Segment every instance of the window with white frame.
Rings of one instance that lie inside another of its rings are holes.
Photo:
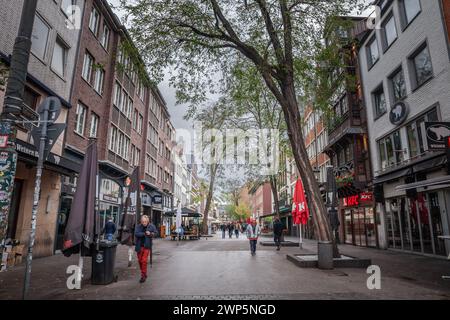
[[[108,50],[109,44],[110,35],[110,31],[109,27],[105,23],[103,27],[103,31],[101,41],[101,45],[106,49],[104,50]]]
[[[425,153],[425,139],[426,141],[424,122],[438,122],[439,120],[437,109],[433,108],[430,112],[429,110],[425,115],[421,116],[406,126],[406,129],[408,141],[409,154],[410,158],[415,158]]]
[[[46,22],[36,13],[32,34],[32,40],[31,38],[32,43],[31,50],[36,56],[42,60],[45,60],[46,53],[49,34],[50,28]]]
[[[139,113],[137,109],[135,109],[133,115],[132,128],[135,130],[137,130],[138,117]]]
[[[402,143],[399,129],[391,134],[386,137],[379,140],[378,143],[379,158],[381,166],[381,169],[385,169],[400,164],[404,159],[404,151],[402,148]]]
[[[120,84],[116,81],[114,89],[115,90],[114,101],[114,105],[119,109],[121,108],[122,100],[122,90]]]
[[[95,77],[94,88],[101,96],[103,93],[104,79],[105,75],[105,71],[101,68],[97,68],[95,72]]]
[[[91,14],[89,24],[89,29],[93,32],[96,37],[98,37],[100,21],[100,15],[97,9],[94,7],[91,12]]]
[[[94,58],[87,52],[86,52],[84,57],[84,61],[83,65],[82,74],[83,79],[85,80],[89,83],[91,82],[93,69],[94,63]]]
[[[94,113],[92,113],[91,116],[90,134],[90,137],[97,137],[98,131],[99,120],[99,116]]]
[[[54,46],[51,65],[52,70],[54,71],[61,76],[65,76],[66,58],[68,49],[61,39],[57,38],[57,39]]]
[[[137,132],[140,134],[142,134],[143,122],[143,116],[140,114],[139,113],[137,127]]]
[[[84,133],[86,119],[86,115],[87,109],[83,104],[79,103],[77,105],[76,117],[75,130],[76,133],[80,134],[78,135],[83,135]]]

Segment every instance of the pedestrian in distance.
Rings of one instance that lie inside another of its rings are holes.
[[[136,250],[141,273],[140,283],[146,282],[147,277],[147,264],[148,258],[151,253],[152,247],[152,238],[156,235],[157,231],[155,225],[151,224],[148,216],[144,214],[141,218],[140,223],[136,228],[135,233],[136,242],[135,249]]]
[[[225,224],[222,224],[221,227],[222,235],[222,239],[225,239],[226,235],[226,229],[227,229]]]
[[[228,231],[229,237],[231,240],[233,233],[233,225],[231,222],[228,226]]]
[[[104,230],[105,237],[107,241],[112,241],[113,239],[113,237],[116,231],[116,226],[114,222],[113,221],[112,217],[108,217],[107,221],[105,225]]]
[[[234,230],[236,238],[239,238],[239,231],[240,233],[239,229],[239,226],[240,225],[236,224]]]
[[[247,225],[246,232],[247,239],[249,240],[250,244],[251,255],[254,256],[256,253],[256,249],[258,237],[259,236],[261,232],[260,227],[257,223],[256,219],[252,220],[250,224]]]
[[[280,220],[279,217],[275,217],[273,225],[273,227],[274,241],[277,248],[276,250],[278,251],[280,250],[282,234],[284,229],[284,225],[283,224]]]

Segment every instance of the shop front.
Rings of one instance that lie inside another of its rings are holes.
[[[357,194],[339,199],[341,211],[341,239],[344,243],[358,246],[373,247],[377,247],[378,245],[375,213],[373,205],[373,193],[367,192]]]
[[[440,256],[447,256],[450,252],[450,241],[443,238],[450,236],[450,177],[442,167],[445,162],[443,157],[437,157],[425,162],[409,167],[406,173],[394,180],[385,181],[381,186],[384,196],[378,208],[384,214],[384,233],[385,247],[392,249],[401,250],[427,255]]]

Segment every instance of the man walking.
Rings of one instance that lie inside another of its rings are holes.
[[[252,255],[253,257],[256,253],[256,249],[258,237],[260,233],[260,228],[255,219],[253,219],[250,224],[247,225],[246,232],[247,237],[250,243],[251,256]]]
[[[114,222],[113,221],[112,217],[108,217],[108,219],[105,225],[104,230],[105,237],[107,241],[112,241],[113,239],[113,237],[116,231],[116,226]]]
[[[223,224],[221,226],[222,235],[222,239],[225,239],[226,233],[226,226],[227,225]]]
[[[240,226],[237,222],[235,225],[235,228],[234,229],[236,238],[239,238]]]
[[[229,223],[228,228],[229,237],[231,240],[233,233],[233,224],[231,223]]]
[[[282,234],[284,229],[284,226],[282,222],[280,221],[279,217],[275,217],[273,225],[274,241],[278,251],[280,250]]]
[[[151,253],[152,245],[152,239],[156,234],[157,231],[155,225],[151,224],[147,215],[143,215],[140,220],[140,224],[136,226],[135,235],[136,241],[135,250],[137,253],[141,274],[140,284],[141,283],[145,282],[147,278],[147,262],[148,258]]]

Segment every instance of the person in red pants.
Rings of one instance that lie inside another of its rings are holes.
[[[149,216],[143,215],[141,218],[140,223],[135,230],[135,234],[136,242],[135,249],[136,250],[141,273],[140,283],[146,282],[147,277],[147,264],[148,258],[152,248],[152,239],[155,235],[157,231],[155,226],[149,222]]]

